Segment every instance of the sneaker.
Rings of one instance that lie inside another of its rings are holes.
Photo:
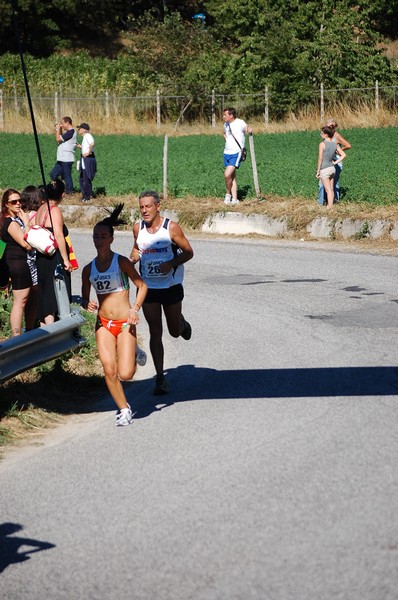
[[[136,353],[135,358],[136,356],[136,362],[139,366],[143,366],[146,364],[147,360],[147,355],[145,351],[143,350],[137,345],[136,348]]]
[[[91,200],[91,198],[89,197],[82,197],[81,200],[81,202],[86,203],[90,202]]]
[[[128,407],[123,409],[119,409],[116,414],[116,426],[126,426],[131,424],[133,420],[133,417],[131,409],[129,405],[128,406]]]
[[[240,203],[241,202],[237,199],[232,199],[230,202],[231,205],[236,205]]]
[[[232,199],[232,198],[231,194],[226,194],[224,200],[224,204],[230,204]]]
[[[192,330],[191,325],[187,322],[183,316],[182,314],[181,317],[181,324],[183,325],[183,329],[180,335],[184,338],[182,339],[188,340],[190,339],[192,334]]]
[[[169,390],[167,382],[164,376],[157,376],[156,379],[155,387],[153,393],[155,395],[163,395],[167,394]]]

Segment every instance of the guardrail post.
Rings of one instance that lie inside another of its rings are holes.
[[[58,314],[60,319],[70,316],[71,312],[70,304],[67,290],[64,277],[64,273],[62,265],[58,264],[56,268],[54,276],[54,285],[55,293],[58,309]]]

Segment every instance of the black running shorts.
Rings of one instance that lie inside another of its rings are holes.
[[[182,301],[184,297],[184,293],[182,284],[177,284],[169,288],[159,289],[148,289],[144,304],[155,303],[159,303],[164,306],[169,306],[175,304]]]

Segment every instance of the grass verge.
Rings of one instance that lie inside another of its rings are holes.
[[[106,392],[102,372],[102,367],[98,358],[95,341],[94,327],[95,315],[85,312],[86,322],[81,329],[82,334],[87,340],[87,344],[75,353],[70,353],[60,358],[27,371],[0,385],[0,456],[6,447],[30,440],[47,429],[65,421],[68,415],[85,412],[95,405],[95,395],[101,390]],[[11,299],[3,299],[4,315],[11,306]],[[7,319],[1,322],[5,329],[9,321]]]
[[[175,198],[170,195],[166,201],[162,201],[162,208],[177,212],[180,224],[189,235],[202,231],[201,227],[207,218],[216,213],[234,212],[246,215],[262,215],[274,219],[282,219],[287,218],[290,231],[282,236],[287,239],[304,239],[310,241],[326,241],[323,239],[316,240],[307,233],[307,226],[317,217],[324,217],[337,221],[346,219],[368,221],[381,221],[398,222],[398,203],[384,205],[364,202],[351,202],[343,200],[330,209],[318,205],[317,200],[300,197],[287,198],[271,194],[267,194],[257,199],[248,199],[241,201],[239,205],[228,208],[223,202],[223,198],[197,198],[189,195],[184,198]],[[363,231],[360,236],[356,235],[350,239],[342,238],[338,233],[327,241],[342,242],[347,245],[360,245],[363,249],[385,250],[389,252],[397,252],[398,244],[388,235],[378,238],[372,238]],[[104,216],[106,215],[105,207],[110,207],[119,202],[125,202],[125,212],[132,210],[134,219],[139,219],[138,204],[138,198],[134,195],[126,196],[99,196],[92,204],[98,207],[104,207]],[[83,209],[67,215],[66,221],[70,228],[92,227],[101,218],[97,213],[93,213],[91,217]],[[75,205],[79,202],[75,195],[63,201],[64,205]],[[131,223],[125,226],[125,230],[131,230]],[[255,237],[254,233],[248,237]]]

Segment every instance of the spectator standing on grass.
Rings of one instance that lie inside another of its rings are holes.
[[[31,273],[27,260],[27,252],[33,248],[24,240],[24,234],[30,229],[29,215],[22,210],[20,193],[13,189],[7,189],[3,194],[2,198],[0,220],[0,233],[2,241],[6,243],[5,254],[5,262],[8,268],[9,276],[11,281],[13,301],[10,317],[11,332],[13,337],[22,334],[22,327],[23,317],[25,317],[25,327],[27,331],[34,328],[36,317],[36,307],[32,291],[33,285]]]
[[[66,194],[71,194],[73,192],[72,168],[75,158],[75,150],[77,142],[77,134],[72,124],[72,119],[67,116],[62,118],[60,123],[56,125],[56,131],[55,136],[58,144],[57,153],[57,161],[50,174],[50,178],[54,181],[58,178],[62,178],[65,182]]]
[[[333,141],[344,151],[351,149],[351,145],[337,130],[338,125],[334,118],[331,118],[326,121],[326,126],[331,128],[333,132]],[[340,186],[339,182],[341,173],[343,167],[343,163],[341,162],[335,165],[334,188],[334,202],[338,202],[340,198]],[[326,192],[321,179],[319,179],[318,196],[318,201],[319,205],[323,205],[327,198]],[[337,159],[337,156],[334,157]]]
[[[224,158],[226,193],[224,200],[224,204],[230,204],[234,205],[239,203],[237,190],[236,171],[239,167],[242,161],[242,151],[245,146],[245,133],[252,134],[252,128],[245,123],[245,121],[236,117],[236,109],[231,107],[225,109],[223,113],[224,127],[223,129],[225,142],[224,151]]]
[[[115,207],[111,215],[95,225],[93,232],[93,240],[98,255],[84,267],[82,274],[82,307],[91,312],[98,311],[96,326],[96,339],[99,356],[104,370],[106,384],[118,408],[116,415],[116,426],[126,426],[132,423],[133,417],[120,380],[131,380],[136,370],[135,358],[137,346],[136,326],[139,322],[139,313],[147,291],[147,287],[128,258],[113,252],[110,247],[114,239],[114,226],[125,223],[119,217],[123,204]],[[137,289],[135,302],[131,308],[129,300],[129,279],[133,282]],[[90,291],[92,285],[97,295],[97,301],[90,300]]]
[[[79,133],[83,136],[82,143],[76,146],[81,149],[81,155],[79,167],[79,174],[80,188],[82,195],[81,201],[85,203],[91,200],[93,196],[92,182],[95,176],[97,168],[96,160],[94,152],[95,143],[94,138],[90,132],[90,126],[84,122],[77,126]]]
[[[51,256],[38,252],[36,258],[38,273],[38,317],[41,324],[51,324],[58,318],[58,306],[55,293],[54,284],[54,275],[61,256],[64,272],[64,279],[68,294],[70,299],[71,295],[71,276],[72,266],[69,260],[69,249],[65,239],[68,234],[68,230],[64,222],[63,215],[59,205],[63,198],[65,190],[65,186],[61,180],[57,179],[46,186],[46,190],[48,201],[39,208],[35,217],[35,224],[44,226],[54,234],[58,247],[58,251]]]
[[[160,199],[158,193],[154,191],[147,191],[140,194],[139,199],[139,206],[142,220],[133,225],[134,246],[130,254],[130,258],[134,264],[140,261],[140,273],[148,288],[148,292],[143,305],[144,316],[149,325],[150,337],[150,348],[156,372],[155,395],[160,395],[168,393],[168,387],[164,374],[164,349],[162,341],[163,328],[162,323],[162,309],[165,316],[169,334],[175,338],[182,337],[186,340],[191,339],[191,327],[182,314],[184,264],[193,257],[193,250],[179,225],[167,218],[160,216]]]
[[[334,131],[329,127],[324,126],[321,130],[321,134],[322,140],[319,145],[318,152],[318,162],[317,166],[316,177],[321,180],[327,195],[327,207],[329,208],[333,207],[334,201],[334,187],[335,165],[340,163],[345,158],[346,154],[337,144],[333,139]],[[336,153],[338,156],[336,159]]]

